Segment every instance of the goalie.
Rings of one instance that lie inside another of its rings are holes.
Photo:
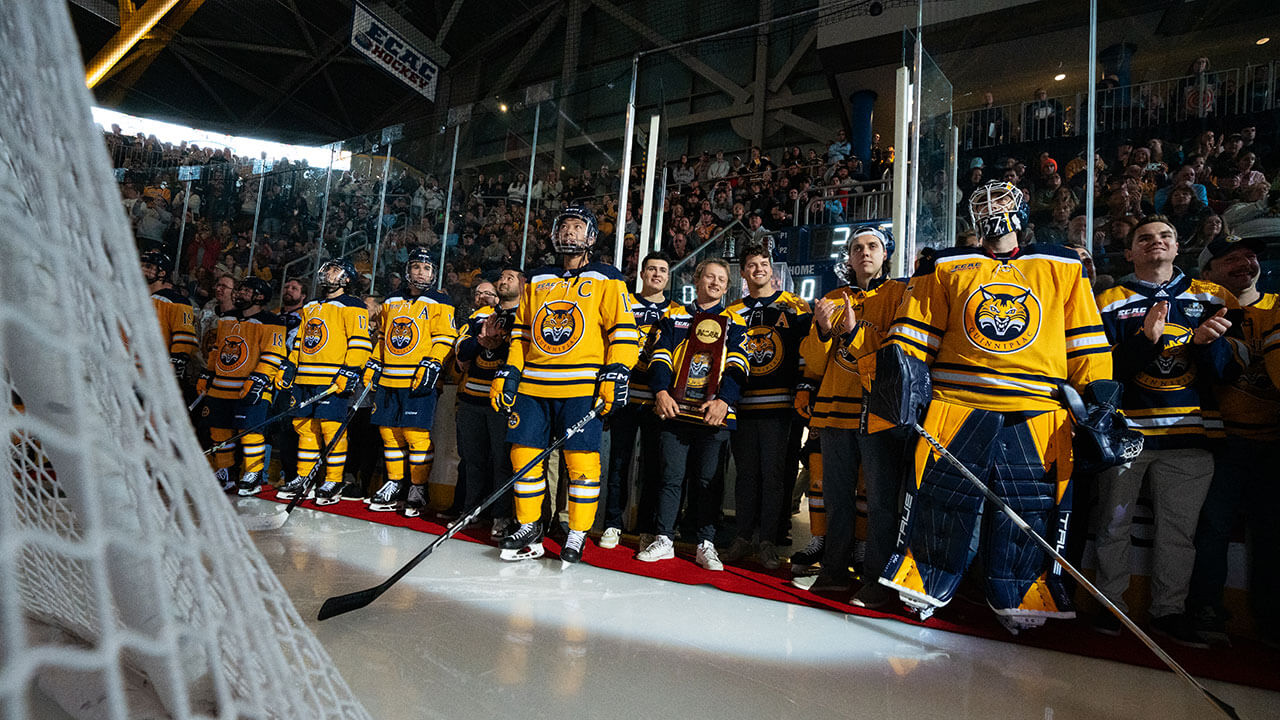
[[[1060,401],[1059,385],[1068,384],[1082,391],[1092,382],[1111,378],[1111,350],[1079,259],[1074,252],[1051,246],[1018,246],[1018,232],[1027,223],[1027,205],[1022,193],[1009,182],[992,182],[976,190],[970,201],[970,214],[983,240],[981,247],[939,251],[933,271],[914,277],[885,347],[879,353],[865,427],[919,423],[1039,533],[1062,544],[1071,501],[1072,429],[1069,412]],[[984,513],[984,494],[921,438],[915,445],[897,547],[879,579],[924,619],[949,602],[969,564],[981,554],[988,603],[1011,632],[1041,626],[1047,618],[1074,618],[1072,602],[1063,589],[1058,567],[1032,539],[1002,513]]]

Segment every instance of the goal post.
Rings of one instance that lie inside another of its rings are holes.
[[[0,416],[9,473],[0,491],[0,717],[34,718],[36,698],[52,698],[74,716],[124,720],[141,717],[368,718],[294,607],[213,480],[185,414],[139,268],[138,255],[110,169],[101,131],[92,122],[79,52],[65,2],[9,3],[0,25],[0,238],[0,392],[8,400]]]

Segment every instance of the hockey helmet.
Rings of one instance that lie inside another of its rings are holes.
[[[150,265],[156,268],[156,280],[168,278],[173,267],[173,263],[167,254],[159,250],[149,250],[140,255],[140,265]]]
[[[885,259],[882,271],[887,272],[889,263],[896,246],[891,230],[874,225],[862,225],[853,229],[843,249],[839,263],[835,266],[834,271],[837,276],[844,284],[853,285],[856,281],[849,265],[850,254],[854,239],[864,235],[873,235],[879,240],[885,250]]]
[[[240,287],[249,291],[250,300],[249,305],[265,305],[270,302],[273,296],[273,291],[269,283],[259,277],[251,276],[242,281]]]
[[[1006,181],[992,181],[976,189],[969,199],[969,209],[974,227],[984,238],[998,237],[1021,230],[1029,224],[1029,208],[1024,193],[1014,185]]]
[[[555,250],[560,253],[571,254],[579,254],[589,252],[596,240],[598,231],[598,226],[595,214],[586,205],[574,204],[565,207],[554,220],[551,231],[552,241]],[[564,220],[575,218],[585,223],[586,227],[583,237],[579,238],[575,237],[567,238],[562,237]]]
[[[317,271],[317,286],[329,292],[338,289],[346,289],[355,279],[357,275],[354,265],[348,260],[344,258],[326,260]],[[340,274],[332,277],[329,271],[334,268],[341,270]]]
[[[422,246],[417,246],[410,249],[404,267],[404,279],[411,289],[417,292],[421,292],[429,288],[434,282],[436,278],[436,266],[428,249]],[[428,267],[427,278],[422,284],[414,282],[411,268],[414,263],[423,263]]]

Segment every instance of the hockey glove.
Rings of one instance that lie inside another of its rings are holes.
[[[244,384],[242,399],[247,404],[253,405],[265,400],[269,405],[271,401],[271,393],[268,389],[270,386],[270,379],[262,373],[254,372],[249,375]]]
[[[208,392],[209,386],[214,378],[214,374],[207,370],[205,370],[200,373],[196,382],[196,393],[202,395]]]
[[[521,372],[518,368],[510,365],[505,365],[496,372],[490,388],[490,399],[493,410],[505,414],[510,414],[513,410],[519,385],[522,377]]]
[[[376,360],[370,359],[365,366],[362,380],[365,385],[375,389],[380,383],[382,375],[383,369],[382,365]]]
[[[873,376],[869,391],[864,396],[862,406],[862,427],[865,433],[873,433],[896,427],[909,427],[923,422],[931,396],[931,380],[929,367],[922,361],[907,354],[900,346],[891,344],[882,347],[874,354],[874,366],[864,368],[871,356],[865,356],[859,359],[859,371],[864,377]]]
[[[630,370],[622,364],[615,363],[603,366],[598,375],[596,393],[597,403],[603,406],[600,415],[604,416],[626,405],[629,393],[629,378]]]
[[[186,370],[188,361],[186,355],[174,354],[170,356],[170,362],[173,368],[174,373],[180,380],[184,378],[186,374]]]
[[[286,390],[292,387],[297,373],[297,366],[290,361],[286,360],[281,367],[282,372],[278,378],[276,385],[278,389]]]
[[[817,388],[810,382],[806,380],[798,383],[794,403],[795,412],[806,422],[811,420],[813,408],[813,395]]]
[[[1144,438],[1139,432],[1128,427],[1126,420],[1118,410],[1122,391],[1122,385],[1114,380],[1097,380],[1085,386],[1084,397],[1069,384],[1061,384],[1063,399],[1071,413],[1074,422],[1073,455],[1075,468],[1082,473],[1094,475],[1102,471],[1134,460],[1144,448]]]
[[[333,379],[330,387],[337,395],[345,397],[349,395],[353,390],[355,385],[360,379],[360,374],[355,370],[349,367],[343,367],[338,370]]]
[[[419,397],[427,395],[434,391],[441,375],[442,365],[436,360],[432,358],[424,358],[420,362],[415,374],[410,396]]]

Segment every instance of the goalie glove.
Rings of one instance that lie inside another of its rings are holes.
[[[203,370],[199,375],[195,387],[198,394],[202,395],[207,393],[211,382],[214,378],[214,374],[207,370]]]
[[[343,367],[338,370],[333,379],[330,387],[334,393],[340,396],[345,396],[349,395],[360,378],[359,372],[349,367]]]
[[[811,420],[813,408],[813,396],[817,389],[813,383],[807,380],[803,380],[797,385],[796,394],[794,400],[794,410],[803,420],[807,422]]]
[[[185,377],[188,360],[185,355],[175,354],[170,355],[170,362],[173,368],[174,373],[180,380]]]
[[[908,354],[897,344],[882,346],[875,354],[859,358],[859,372],[865,378],[872,378],[869,390],[863,396],[861,425],[863,432],[868,434],[897,427],[908,427],[923,423],[931,395],[931,379],[929,367],[922,361]]]
[[[630,370],[622,364],[614,363],[603,367],[598,375],[596,392],[597,404],[602,405],[601,416],[607,415],[613,411],[626,405],[628,400],[629,392],[629,378]]]
[[[440,362],[432,358],[423,358],[420,362],[416,371],[410,395],[414,397],[419,397],[427,395],[434,391],[441,375],[442,367]]]
[[[504,365],[496,372],[490,388],[490,397],[491,405],[494,411],[508,415],[513,411],[514,405],[522,375],[519,369],[511,365]]]
[[[270,379],[262,373],[254,372],[249,375],[242,387],[243,392],[242,398],[245,403],[252,405],[256,404],[264,400],[269,404],[271,401],[271,393],[267,390],[270,386]]]
[[[1060,386],[1063,399],[1071,413],[1074,423],[1073,455],[1075,468],[1083,473],[1093,475],[1109,468],[1131,462],[1140,454],[1144,446],[1144,437],[1137,431],[1129,428],[1125,419],[1118,409],[1122,391],[1122,385],[1116,380],[1096,380],[1085,387],[1083,398],[1074,387],[1065,383]]]
[[[381,364],[376,360],[370,359],[365,366],[362,380],[365,385],[375,389],[379,384],[382,376],[383,368]]]

